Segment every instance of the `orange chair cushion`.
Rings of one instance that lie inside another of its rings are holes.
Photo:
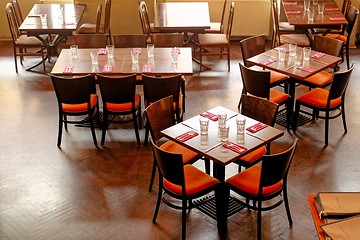
[[[318,107],[325,108],[326,106],[329,93],[329,91],[321,88],[316,88],[312,90],[303,95],[298,98],[299,101],[302,102]],[[330,101],[330,107],[332,108],[340,105],[342,101],[341,98],[337,98]]]
[[[241,161],[244,161],[250,164],[258,159],[263,156],[266,152],[266,147],[264,146],[262,146],[251,152],[247,154],[240,158]]]
[[[284,102],[285,101],[290,98],[290,95],[273,89],[270,89],[270,98],[269,100],[275,103],[280,104]]]
[[[106,103],[106,106],[109,111],[117,112],[130,111],[132,108],[132,103],[130,102],[126,103],[119,104],[113,103]],[[135,94],[135,108],[139,106],[140,100],[141,99],[140,94]]]
[[[339,34],[333,34],[329,33],[324,36],[326,37],[336,39],[341,41],[345,43],[347,42],[347,40],[346,36]]]
[[[62,107],[64,112],[70,112],[74,113],[79,112],[86,112],[88,110],[88,106],[87,103],[77,104],[64,104],[63,102]],[[96,94],[91,94],[90,97],[91,110],[95,105],[97,101],[97,96]]]
[[[258,195],[259,186],[260,182],[261,166],[259,165],[255,165],[235,175],[228,179],[227,180],[226,182],[238,189],[246,193],[253,195]],[[281,189],[282,187],[282,183],[281,181],[273,185],[266,187],[263,188],[263,195],[266,195],[271,194]]]
[[[310,83],[311,83],[320,87],[323,87],[329,84],[332,80],[332,74],[329,73],[325,71],[321,71],[321,72],[315,74],[303,80]]]
[[[191,165],[185,165],[184,168],[184,175],[185,181],[186,195],[189,196],[196,194],[213,186],[219,183],[219,181]],[[164,180],[164,187],[170,191],[176,194],[181,195],[182,193],[182,186],[171,183],[165,179]]]
[[[289,78],[287,75],[273,71],[270,71],[270,83],[271,85],[275,85],[278,83],[276,82],[281,82]]]
[[[199,157],[199,155],[195,152],[181,145],[169,140],[170,141],[167,141],[160,146],[160,149],[170,152],[180,154],[182,154],[183,158],[183,163],[186,164]]]

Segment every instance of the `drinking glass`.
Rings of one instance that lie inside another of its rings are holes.
[[[200,127],[200,134],[203,135],[207,135],[208,133],[209,119],[204,117],[202,117],[199,119]]]
[[[153,58],[154,56],[154,44],[147,44],[147,53],[149,58]]]
[[[318,0],[313,0],[313,6],[317,6],[318,4]]]
[[[222,126],[221,125],[219,130],[220,132],[220,138],[221,142],[227,142],[229,139],[229,130],[230,126],[226,124]]]
[[[296,54],[296,65],[299,65],[297,66],[301,65],[303,56],[303,52],[301,49],[297,51]]]
[[[131,52],[132,64],[134,64],[134,65],[138,64],[139,53],[137,49],[135,48],[133,48]]]
[[[237,129],[237,133],[240,134],[244,134],[246,119],[244,116],[240,115],[236,117]]]
[[[295,43],[290,43],[289,46],[289,53],[290,51],[289,55],[292,57],[296,56],[297,46],[297,44]]]
[[[280,62],[284,62],[286,53],[286,49],[284,48],[279,48],[278,51],[278,58]]]
[[[325,4],[323,3],[319,3],[318,6],[318,13],[319,15],[323,15],[324,14]]]
[[[308,12],[308,22],[313,22],[314,20],[314,10],[313,9],[309,9]]]
[[[172,57],[172,64],[177,64],[178,62],[178,57],[179,53],[175,51],[174,51],[171,53]]]
[[[310,59],[311,49],[310,47],[304,47],[303,50],[303,58],[306,62],[307,61]]]
[[[47,25],[47,14],[41,14],[40,16],[41,24],[43,25]]]
[[[218,126],[220,127],[225,125],[226,124],[227,114],[225,111],[219,111],[218,114]]]
[[[108,58],[113,58],[114,56],[114,45],[108,45],[106,46],[107,54]]]
[[[310,0],[304,0],[304,11],[309,11],[310,7]]]
[[[70,46],[71,54],[71,55],[73,59],[77,59],[78,57],[78,46],[76,45],[72,45]]]
[[[98,65],[98,56],[97,52],[90,52],[91,59],[92,65]]]

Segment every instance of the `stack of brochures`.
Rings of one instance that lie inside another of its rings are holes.
[[[321,192],[316,195],[314,199],[315,205],[318,211],[320,218],[324,219],[325,224],[321,226],[321,227],[328,237],[333,240],[360,240],[360,192]]]

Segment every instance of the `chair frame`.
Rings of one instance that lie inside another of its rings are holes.
[[[41,56],[42,60],[43,70],[44,74],[46,72],[45,63],[45,54],[44,50],[47,50],[47,46],[43,42],[37,38],[32,36],[30,37],[21,34],[19,27],[15,9],[14,8],[12,3],[8,3],[6,6],[6,13],[11,34],[13,45],[13,49],[15,64],[16,73],[18,73],[17,55],[20,57],[20,63],[23,64],[23,56]],[[24,38],[29,39],[34,39],[33,43],[19,43],[19,39],[20,40]],[[31,48],[36,48],[41,52],[32,52],[25,50]],[[19,49],[19,52],[16,50]]]
[[[229,15],[227,27],[225,35],[227,40],[227,42],[223,44],[217,44],[219,45],[201,43],[201,37],[202,35],[206,35],[211,36],[212,33],[199,34],[198,37],[199,40],[198,45],[200,49],[199,51],[200,57],[200,71],[202,71],[202,67],[204,66],[202,62],[203,58],[203,56],[213,56],[218,55],[222,56],[225,55],[227,56],[228,66],[228,71],[230,71],[230,40],[233,22],[234,14],[234,10],[235,6],[234,2],[231,2],[230,10]],[[204,49],[211,48],[215,47],[220,48],[220,52],[211,52],[206,50],[206,52]],[[224,52],[223,49],[227,49]],[[215,32],[214,35],[216,34]]]
[[[286,150],[280,153],[269,155],[264,155],[262,161],[261,171],[260,178],[260,182],[258,190],[258,194],[251,194],[247,192],[241,190],[233,186],[227,182],[227,186],[229,189],[246,198],[246,202],[239,200],[241,202],[249,209],[257,210],[257,239],[260,240],[261,238],[261,215],[262,211],[267,211],[276,208],[284,202],[287,215],[290,227],[291,227],[293,223],[290,211],[287,192],[287,177],[296,148],[298,141],[296,138],[292,146]],[[282,180],[282,187],[278,190],[267,195],[263,195],[263,188],[276,184]],[[271,200],[282,194],[283,198],[276,202],[268,206],[263,207],[261,202]],[[248,204],[250,200],[257,202],[257,206]]]
[[[220,183],[216,183],[216,184],[192,195],[186,194],[186,190],[183,160],[182,159],[182,154],[178,154],[165,151],[161,149],[150,139],[153,151],[159,171],[159,187],[156,205],[153,217],[153,223],[156,223],[156,220],[158,213],[161,201],[170,207],[182,210],[182,239],[185,240],[186,238],[186,210],[194,207],[192,200],[200,197],[210,192],[215,191],[215,195],[217,191],[216,191],[220,185]],[[180,195],[173,192],[164,187],[163,183],[164,179],[165,179],[173,184],[180,185],[182,189],[182,194]],[[176,199],[178,199],[182,202],[181,206],[177,206],[171,203],[164,198],[163,192]],[[188,207],[187,205],[188,201],[190,203]]]
[[[137,106],[135,101],[136,93],[136,73],[128,76],[108,76],[97,74],[96,77],[98,81],[99,86],[102,98],[103,106],[103,119],[102,132],[101,145],[104,145],[106,132],[111,122],[112,123],[126,123],[133,122],[137,143],[139,145],[141,144],[140,140],[139,131],[138,129],[142,130],[141,103],[141,96],[139,96],[139,102]],[[107,107],[107,103],[118,104],[124,104],[131,103],[131,108],[127,110],[121,111],[112,111]],[[131,114],[132,118],[121,120],[115,120],[114,117],[117,116],[126,116]],[[137,124],[137,120],[139,121]]]
[[[217,29],[205,29],[205,33],[218,33],[222,34],[223,33],[224,23],[225,14],[227,2],[227,0],[224,0],[223,6],[222,13],[221,17],[220,22],[210,22],[210,26],[212,24],[220,24],[220,28],[219,30]]]
[[[328,144],[329,120],[334,119],[340,116],[342,116],[343,125],[345,133],[347,133],[347,128],[345,114],[345,94],[350,78],[352,72],[354,68],[354,64],[352,64],[351,68],[343,72],[338,72],[334,74],[334,77],[330,87],[326,106],[325,108],[316,106],[303,102],[298,99],[296,101],[295,108],[294,123],[297,123],[299,116],[300,112],[304,114],[312,116],[314,121],[315,118],[325,119],[325,146],[329,145]],[[338,98],[341,98],[341,104],[330,107],[331,101]],[[313,110],[312,112],[300,109],[302,105]],[[330,117],[330,112],[334,111],[339,111],[335,114]],[[297,131],[297,124],[294,124],[293,132]],[[319,112],[325,112],[324,116],[319,115]]]
[[[349,50],[351,34],[356,21],[357,17],[359,13],[359,10],[354,7],[355,6],[348,5],[345,17],[348,22],[348,24],[347,25],[343,27],[343,30],[342,35],[344,35],[346,31],[347,35],[347,41],[344,43],[342,53],[342,59],[344,59],[344,53],[345,55],[347,64],[347,68],[350,69],[349,54]]]
[[[145,1],[141,1],[139,5],[139,14],[142,27],[143,33],[144,34],[148,36],[149,39],[151,36],[152,31],[151,30],[150,21],[149,19],[147,6]]]
[[[98,123],[100,122],[99,112],[98,105],[98,97],[93,108],[91,108],[91,94],[96,94],[96,89],[94,79],[89,73],[89,75],[72,77],[65,77],[53,75],[50,75],[54,88],[58,103],[59,116],[59,120],[58,137],[57,145],[60,149],[61,144],[62,132],[62,128],[63,122],[65,125],[65,129],[67,132],[67,124],[81,124],[84,122],[81,120],[68,120],[66,116],[82,116],[87,115],[93,139],[94,144],[97,148],[97,143],[94,124],[93,119],[94,114]],[[63,110],[62,104],[82,104],[86,103],[89,108],[85,111],[75,111],[67,112]]]

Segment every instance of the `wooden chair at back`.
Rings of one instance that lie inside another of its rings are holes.
[[[228,71],[230,71],[230,39],[232,28],[234,13],[234,9],[235,5],[233,1],[230,6],[229,16],[228,19],[226,32],[223,34],[210,33],[200,34],[198,36],[198,43],[200,50],[200,70],[201,72],[203,66],[202,59],[203,61],[203,56],[210,56],[219,55],[221,56],[226,55],[227,57],[228,67]],[[218,48],[219,50],[218,52],[210,51],[208,51],[208,48]]]
[[[343,46],[343,42],[339,40],[325,37],[318,35],[314,37],[314,41],[312,49],[316,51],[322,52],[331,55],[339,57]],[[333,78],[333,75],[337,66],[338,65],[333,65],[331,71],[325,70],[317,73],[305,79],[296,79],[296,82],[309,87],[310,89],[313,88],[318,87],[322,88],[326,87],[330,85]]]
[[[345,94],[350,78],[352,72],[354,68],[354,64],[352,64],[351,68],[343,72],[336,72],[333,79],[329,90],[324,89],[320,88],[316,88],[310,91],[299,97],[296,101],[295,113],[294,120],[294,126],[293,130],[295,133],[299,114],[300,112],[313,117],[314,121],[316,118],[325,119],[325,146],[329,145],[328,144],[329,120],[341,116],[345,133],[347,132],[347,128],[345,114]],[[306,110],[300,108],[302,106],[306,107]],[[325,113],[322,115],[318,114],[321,112]],[[332,112],[334,114],[329,114]],[[312,111],[307,110],[311,109]]]
[[[274,126],[276,118],[278,111],[278,104],[265,99],[250,95],[245,95],[245,93],[242,97],[241,114],[256,120],[269,126]],[[260,147],[246,155],[242,157],[234,162],[239,165],[239,173],[242,166],[247,168],[261,161],[262,156],[267,152],[270,153],[270,143],[267,147],[265,146]]]
[[[184,34],[180,33],[156,33],[151,35],[152,42],[155,46],[156,47],[183,47],[184,45]]]
[[[24,20],[20,7],[18,0],[12,0],[12,4],[14,9],[17,22],[18,26],[20,26]]]
[[[136,92],[136,74],[126,76],[113,76],[97,75],[100,90],[102,98],[103,106],[103,128],[101,141],[101,145],[104,145],[106,132],[108,129],[110,123],[124,123],[133,122],[133,124],[138,145],[141,145],[138,128],[142,129],[141,112],[141,95]],[[120,119],[115,118],[112,116],[127,116],[131,114],[131,117]],[[137,120],[139,121],[137,124]]]
[[[101,18],[102,10],[102,5],[103,4],[99,3],[97,8],[96,17],[96,22],[95,24],[91,23],[84,23],[80,26],[78,31],[77,32],[81,34],[89,34],[100,33]]]
[[[261,68],[249,62],[248,59],[252,57],[262,53],[265,52],[265,42],[266,38],[264,34],[260,35],[259,35],[246,38],[240,41],[240,45],[242,56],[243,62],[245,66],[250,68],[255,69],[261,70]],[[285,84],[289,80],[289,76],[279,73],[275,71],[270,71],[270,83],[271,87],[273,87]],[[238,108],[240,108],[241,100],[241,96],[238,104]]]
[[[108,43],[111,44],[112,44],[112,39],[110,23],[111,11],[111,0],[106,0],[105,3],[105,14],[104,23],[100,28],[100,33],[103,33],[108,35]]]
[[[226,195],[229,195],[231,190],[238,194],[246,199],[246,201],[239,200],[249,209],[257,210],[257,239],[261,240],[262,220],[261,213],[275,208],[282,204],[284,202],[288,220],[290,227],[291,227],[293,223],[290,211],[287,190],[287,179],[289,170],[291,165],[298,141],[297,138],[290,148],[282,152],[270,155],[263,156],[262,163],[261,165],[257,164],[227,179],[226,181],[229,191]],[[249,204],[249,200],[257,202],[257,204],[251,205]],[[269,202],[264,207],[263,202]]]
[[[155,209],[153,217],[153,223],[156,223],[156,221],[161,201],[162,201],[169,206],[176,209],[181,209],[182,213],[182,239],[186,240],[186,221],[187,209],[193,208],[192,200],[203,196],[215,190],[221,184],[218,180],[203,172],[190,164],[183,166],[183,155],[180,153],[174,153],[165,151],[156,145],[151,138],[151,144],[160,174],[158,195]],[[176,205],[165,199],[163,192],[176,199],[181,200],[181,206]]]
[[[16,72],[18,72],[17,60],[17,56],[21,57],[20,58],[20,63],[22,64],[24,59],[22,58],[25,56],[40,56],[42,59],[43,71],[46,72],[45,65],[45,56],[46,54],[44,50],[48,47],[41,41],[37,38],[32,36],[28,36],[21,33],[18,27],[18,21],[16,18],[15,11],[11,2],[6,5],[6,13],[13,44],[13,48]],[[33,51],[28,50],[31,48],[37,49]],[[40,49],[40,52],[36,51]]]
[[[286,111],[286,126],[289,130],[290,126],[290,122],[291,112],[287,109],[291,109],[292,99],[290,95],[286,93],[271,88],[270,81],[270,72],[265,70],[258,71],[250,68],[245,67],[243,64],[239,63],[244,88],[243,91],[244,93],[266,99],[279,105],[280,106],[284,105],[287,106],[278,112]]]
[[[280,31],[279,18],[279,14],[276,1],[273,1],[271,5],[272,5],[273,30],[274,34],[274,39],[271,47],[275,47],[283,44],[290,43],[296,43],[297,45],[298,46],[303,47],[312,45],[311,44],[311,39],[310,35],[304,34],[299,33],[295,31],[281,30]]]
[[[92,134],[94,145],[97,146],[97,143],[93,118],[94,115],[96,115],[96,119],[99,123],[100,118],[99,115],[98,102],[98,98],[96,94],[96,89],[94,79],[89,75],[84,76],[68,77],[63,77],[52,75],[51,74],[51,78],[57,99],[58,103],[59,117],[59,123],[57,147],[61,147],[62,132],[63,124],[65,125],[65,129],[67,132],[67,124],[79,124],[83,123],[83,119],[68,119],[68,117],[87,116],[89,120],[91,132]]]
[[[73,36],[75,41],[76,46],[77,44],[79,48],[105,48],[107,44],[108,35],[106,34],[75,34],[74,32]]]
[[[147,36],[142,34],[125,35],[123,34],[115,34],[114,36],[113,34],[114,46],[117,48],[145,48],[147,43]]]
[[[210,29],[205,29],[205,33],[223,33],[224,22],[225,14],[226,10],[227,0],[224,0],[222,11],[221,19],[220,22],[210,22]]]
[[[149,19],[147,6],[145,1],[141,1],[139,5],[139,15],[142,27],[143,33],[144,34],[148,36],[149,39],[150,37],[152,32],[151,30],[150,21]]]

